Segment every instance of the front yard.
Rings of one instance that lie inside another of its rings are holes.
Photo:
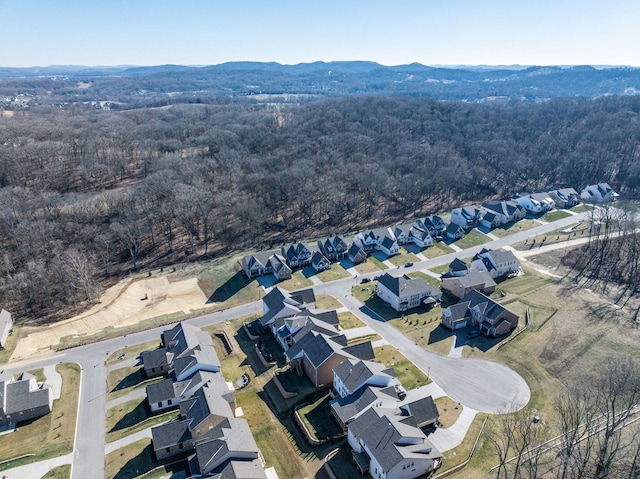
[[[500,238],[508,236],[521,231],[525,231],[531,229],[535,227],[540,226],[540,223],[536,221],[528,219],[522,219],[522,220],[499,227],[491,230],[491,234]]]
[[[316,276],[320,281],[324,282],[328,282],[340,279],[353,277],[338,263],[332,263],[330,268],[321,272],[317,273]]]
[[[136,399],[113,407],[107,410],[106,415],[106,442],[112,442],[144,429],[175,419],[179,417],[179,410],[175,409],[171,411],[160,414],[153,415],[149,408],[146,398],[142,399]]]
[[[408,262],[418,262],[419,258],[414,254],[409,252],[405,249],[401,247],[400,253],[389,258],[389,261],[394,265],[398,267],[402,266]]]
[[[406,391],[411,390],[430,383],[432,381],[428,377],[394,347],[390,345],[385,345],[374,348],[375,359],[381,362],[386,366],[394,369],[396,376]]]
[[[481,232],[476,229],[471,229],[459,240],[455,241],[455,245],[462,249],[466,249],[486,243],[490,241],[490,238]]]
[[[64,455],[72,452],[73,447],[79,392],[80,368],[77,364],[63,363],[56,366],[56,370],[60,373],[62,380],[61,398],[54,401],[53,408],[51,413],[27,423],[19,424],[16,431],[0,438],[0,471],[26,464]]]

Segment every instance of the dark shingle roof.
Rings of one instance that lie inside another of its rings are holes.
[[[458,258],[455,258],[449,265],[449,270],[454,272],[461,271],[465,271],[469,269],[469,266],[465,262]]]
[[[416,419],[416,423],[419,425],[436,421],[438,419],[439,415],[437,408],[431,396],[428,396],[409,403],[408,403],[400,408],[404,410]]]
[[[183,420],[172,421],[152,428],[151,431],[154,450],[159,450],[185,442],[191,439],[191,434],[189,426],[191,421],[188,419],[181,419]]]
[[[28,373],[24,373],[15,381],[8,381],[4,383],[4,410],[5,414],[9,415],[32,409],[38,408],[49,405],[52,394],[51,386],[46,384],[38,385],[34,376]]]
[[[348,391],[352,392],[365,384],[367,380],[374,376],[382,376],[395,377],[395,373],[392,368],[388,368],[382,364],[377,362],[347,359],[334,369],[334,373],[342,382]]]
[[[149,404],[154,404],[163,401],[176,397],[174,393],[174,383],[172,379],[165,379],[165,380],[158,382],[150,384],[146,387],[146,393]]]
[[[381,388],[374,386],[369,386],[359,389],[354,393],[339,399],[331,404],[332,409],[344,425],[356,415],[365,409],[378,399],[392,399],[399,400],[397,391],[395,387],[391,386]]]
[[[436,288],[429,284],[418,278],[411,278],[405,275],[398,277],[393,277],[388,273],[386,273],[378,279],[378,282],[389,290],[393,295],[400,297],[402,292],[402,296],[408,296],[416,294],[428,294],[432,296],[439,294]]]

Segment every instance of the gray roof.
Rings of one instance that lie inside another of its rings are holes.
[[[226,398],[232,399],[232,395],[224,383],[208,382],[200,388],[190,397],[184,400],[180,404],[180,411],[181,417],[192,420],[190,427],[194,428],[212,414],[228,417],[234,416],[228,401]]]
[[[431,396],[427,396],[401,406],[400,410],[406,411],[407,414],[413,416],[416,420],[416,422],[420,427],[422,424],[434,422],[438,419],[439,415],[437,408]]]
[[[292,346],[285,353],[290,360],[297,358],[302,354],[306,356],[313,366],[317,368],[334,354],[340,354],[346,357],[349,355],[341,349],[346,343],[346,339],[343,335],[330,338],[322,334],[311,331],[305,335],[297,342]],[[343,344],[340,344],[340,336],[344,339]]]
[[[13,319],[11,313],[4,309],[0,310],[0,333],[4,332],[6,329],[11,327],[13,323]]]
[[[466,262],[458,258],[455,258],[449,265],[449,270],[454,272],[459,271],[466,271],[470,268],[469,267]]]
[[[474,270],[470,270],[466,275],[458,277],[452,279],[459,281],[462,287],[466,288],[471,287],[483,286],[485,288],[496,285],[495,281],[491,277],[487,272]]]
[[[391,276],[389,273],[386,273],[378,279],[378,283],[386,287],[390,292],[396,296],[408,296],[416,294],[427,294],[431,296],[435,296],[439,294],[439,291],[433,286],[418,278],[411,278],[405,275],[398,277]]]
[[[366,445],[371,454],[385,471],[390,470],[405,459],[435,459],[441,457],[440,453],[430,442],[421,430],[415,426],[416,422],[412,416],[402,416],[399,411],[387,409],[372,407],[353,420],[349,426],[349,430]],[[403,441],[404,437],[412,438],[411,441]],[[414,444],[406,444],[410,442]]]
[[[171,421],[155,427],[151,428],[152,440],[154,450],[161,450],[187,441],[191,439],[190,424],[190,419],[180,419],[182,420]]]
[[[266,325],[270,323],[275,315],[281,312],[283,309],[288,308],[292,315],[299,314],[304,308],[315,305],[315,295],[312,288],[302,290],[291,293],[279,287],[274,287],[262,300],[268,311],[260,320],[261,325]]]
[[[355,416],[376,401],[380,399],[392,399],[399,400],[397,389],[393,386],[384,387],[370,386],[359,389],[353,393],[332,403],[331,407],[335,414],[339,417],[344,425]]]
[[[366,254],[362,248],[355,243],[352,243],[351,247],[349,248],[348,253],[349,256],[354,257],[359,254]]]
[[[141,354],[141,359],[145,369],[158,368],[169,365],[169,359],[167,356],[166,350],[163,348],[153,350],[149,351],[143,351]]]
[[[348,354],[349,354],[358,359],[372,361],[370,360],[374,360],[375,356],[372,345],[371,341],[368,341],[360,343],[343,347],[343,351]]]
[[[250,460],[244,459],[233,459],[225,461],[212,472],[208,477],[211,479],[266,479],[266,475],[259,458],[255,458]],[[197,455],[194,455],[189,458],[189,465],[191,474],[199,474],[200,467],[199,467]]]
[[[34,375],[27,373],[22,373],[17,381],[12,379],[1,383],[0,395],[2,395],[2,399],[0,402],[3,406],[5,414],[9,415],[49,405],[52,394],[51,386],[47,384],[38,385]]]
[[[392,247],[396,242],[394,239],[388,236],[385,236],[381,244],[384,247],[388,249]]]
[[[158,403],[161,401],[165,401],[176,397],[174,390],[174,383],[172,379],[165,379],[165,380],[158,382],[150,384],[146,387],[146,395],[149,403],[152,404]]]
[[[510,311],[500,304],[476,290],[473,290],[461,299],[460,303],[466,303],[469,309],[476,307],[478,307],[483,316],[489,319],[495,319],[501,316],[506,311]]]
[[[334,369],[334,374],[341,380],[344,385],[350,392],[354,392],[358,388],[364,385],[368,379],[375,375],[382,376],[387,376],[391,378],[395,378],[395,373],[393,368],[388,368],[381,363],[369,361],[347,359]]]

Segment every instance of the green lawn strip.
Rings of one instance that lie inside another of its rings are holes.
[[[533,220],[524,219],[513,223],[508,224],[506,228],[504,227],[499,227],[492,230],[491,233],[495,236],[502,238],[513,234],[522,231],[528,230],[541,225],[539,223]]]
[[[314,438],[320,440],[340,435],[342,432],[335,422],[331,418],[331,408],[329,404],[331,398],[327,395],[321,397],[314,402],[298,409],[298,414]]]
[[[383,270],[388,269],[388,266],[385,264],[380,260],[373,256],[369,256],[367,260],[367,262],[371,262],[376,268],[376,270]]]
[[[449,271],[449,265],[439,265],[441,266],[437,266],[430,269],[430,271],[439,275],[446,273]]]
[[[119,349],[112,353],[107,359],[105,363],[107,365],[111,365],[119,363],[120,361],[135,358],[139,356],[141,352],[156,349],[160,346],[160,342],[157,340],[153,340],[147,342],[134,345]],[[122,359],[119,358],[122,356]]]
[[[412,278],[417,278],[421,279],[427,283],[432,285],[439,289],[440,288],[442,284],[440,280],[434,277],[423,272],[418,271],[411,273],[407,275]]]
[[[106,415],[106,442],[112,442],[144,429],[163,423],[176,418],[179,416],[179,410],[174,410],[158,415],[151,415],[145,399],[137,399],[115,406],[107,410]]]
[[[566,211],[562,210],[555,210],[546,213],[540,217],[540,219],[547,222],[551,222],[568,217],[572,215]]]
[[[397,377],[405,390],[410,390],[431,383],[430,379],[423,373],[410,361],[394,347],[390,345],[381,346],[374,349],[375,359],[383,363],[388,367],[393,367]]]
[[[438,241],[433,244],[433,248],[428,248],[427,250],[423,250],[423,254],[428,257],[430,258],[432,257],[426,254],[424,253],[434,249],[440,250],[443,254],[447,254],[455,252],[455,250],[443,242],[442,241]],[[438,254],[434,256],[440,256],[441,254]]]
[[[13,353],[17,344],[17,342],[21,332],[21,326],[15,322],[12,327],[13,333],[8,337],[2,350],[0,350],[0,364],[6,364]]]
[[[577,213],[581,213],[589,211],[593,208],[591,205],[580,204],[571,208],[570,207],[570,211]]]
[[[340,325],[343,329],[348,329],[364,327],[367,325],[348,310],[347,312],[343,312],[338,314]]]
[[[297,450],[293,445],[286,430],[273,414],[260,397],[255,385],[236,392],[237,405],[242,408],[244,416],[248,423],[258,446],[265,460],[267,467],[271,466],[275,467],[278,476],[282,478],[296,478],[304,475]]]
[[[334,297],[329,295],[320,294],[316,296],[316,307],[319,309],[330,310],[334,310],[339,309],[343,307],[342,303]]]
[[[364,303],[375,295],[376,290],[377,286],[377,281],[373,281],[365,284],[359,284],[353,287],[351,291],[354,297],[360,301]]]
[[[389,257],[389,261],[396,266],[401,266],[409,262],[418,262],[419,258],[415,254],[407,252],[404,248],[400,249],[400,254]]]
[[[454,244],[460,248],[466,249],[486,243],[491,239],[476,229],[472,229]]]
[[[347,343],[349,346],[359,344],[370,341],[373,342],[382,339],[381,336],[375,333],[371,333],[373,334],[368,334],[361,336],[354,337],[347,340]]]
[[[458,403],[449,397],[447,395],[434,400],[439,414],[439,422],[442,427],[447,428],[451,427],[456,422],[462,411],[463,407]]]
[[[147,472],[153,470],[160,465],[153,460],[153,453],[149,439],[142,439],[110,453],[105,457],[105,478],[108,479],[132,479],[138,477]],[[159,468],[165,476],[167,472],[163,466]]]
[[[71,465],[69,464],[59,466],[55,467],[45,474],[41,479],[70,479],[71,475]]]
[[[317,273],[316,277],[323,282],[328,282],[340,279],[353,277],[338,263],[332,263],[330,268],[321,272]]]
[[[287,290],[292,291],[306,287],[312,286],[313,282],[311,279],[307,278],[303,275],[301,271],[296,271],[292,273],[292,277],[289,279],[278,283],[278,286],[282,288]]]
[[[26,464],[64,455],[73,451],[73,445],[79,392],[80,368],[76,363],[63,363],[56,366],[56,370],[60,373],[62,380],[61,398],[54,401],[52,412],[27,424],[19,424],[15,432],[3,437],[0,441],[0,461],[4,461],[0,466],[0,471]],[[12,459],[21,456],[27,456],[16,460]]]

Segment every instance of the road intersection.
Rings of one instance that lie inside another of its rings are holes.
[[[328,294],[337,298],[347,308],[426,373],[453,399],[474,410],[495,413],[500,413],[518,409],[526,405],[530,397],[530,391],[525,381],[514,371],[503,365],[485,360],[443,357],[425,350],[414,343],[391,325],[383,321],[350,294],[351,287],[359,280],[366,277],[372,278],[380,273],[368,273],[356,279],[350,278],[312,286],[316,294]],[[81,381],[75,441],[72,466],[72,479],[83,479],[89,477],[104,477],[105,444],[106,370],[105,361],[112,351],[159,338],[165,326],[121,337],[57,352],[45,357],[35,358],[7,364],[5,368],[6,374],[43,367],[61,362],[75,362],[81,366]],[[580,213],[471,248],[424,261],[415,262],[412,267],[387,270],[391,274],[402,274],[423,270],[450,263],[456,257],[471,257],[484,247],[494,249],[510,245],[566,227],[586,217],[586,213]],[[200,327],[223,322],[262,311],[262,302],[258,301],[206,315],[186,321]],[[9,477],[25,477],[13,474],[11,469],[4,473]]]

